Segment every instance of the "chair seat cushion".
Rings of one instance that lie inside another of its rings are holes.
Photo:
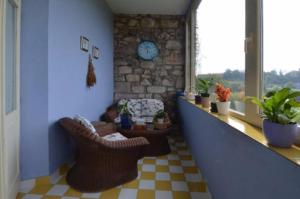
[[[84,126],[85,127],[92,133],[96,133],[96,130],[90,121],[84,117],[79,115],[75,115],[75,117],[73,119],[77,122]]]
[[[127,140],[127,138],[118,132],[112,134],[110,134],[103,137],[102,138],[109,141],[114,141],[123,140]]]

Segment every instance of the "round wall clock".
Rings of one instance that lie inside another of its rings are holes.
[[[159,55],[159,50],[155,43],[152,41],[142,41],[138,46],[137,52],[139,57],[144,60],[152,60]]]

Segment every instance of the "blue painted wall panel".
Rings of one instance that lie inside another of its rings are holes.
[[[251,139],[237,130],[182,99],[179,99],[179,107],[183,125],[184,135],[191,149],[193,156],[200,167],[203,174],[208,183],[210,191],[215,199],[268,199],[266,198],[279,199],[285,198],[294,199],[299,198],[300,194],[300,166],[288,160]]]
[[[48,129],[48,44],[48,20],[49,0],[43,0],[39,1],[33,0],[27,0],[22,2],[21,28],[21,32],[20,83],[20,94],[21,98],[20,117],[20,127],[21,131],[20,140],[20,161],[21,179],[28,179],[49,174],[49,160]]]
[[[62,164],[72,159],[72,146],[68,137],[55,122],[60,118],[80,114],[91,120],[98,120],[99,116],[104,112],[106,107],[112,103],[113,99],[113,15],[104,0],[27,0],[22,2],[21,61],[21,176],[23,180],[51,174]],[[90,39],[90,54],[92,45],[98,46],[102,52],[99,60],[93,60],[97,79],[97,85],[91,89],[86,88],[86,79],[88,59],[88,53],[80,51],[80,38],[81,34]]]

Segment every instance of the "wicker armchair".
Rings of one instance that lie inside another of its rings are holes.
[[[77,149],[74,166],[68,172],[66,180],[71,187],[82,192],[96,192],[108,189],[130,181],[136,178],[138,174],[137,169],[137,161],[144,156],[144,152],[145,146],[149,145],[149,143],[146,139],[141,137],[118,141],[108,141],[101,138],[101,137],[115,132],[116,127],[112,124],[104,125],[96,125],[95,127],[99,136],[89,132],[86,128],[69,118],[63,118],[59,120],[59,124],[73,137],[77,145]]]

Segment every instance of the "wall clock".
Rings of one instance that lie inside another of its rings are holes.
[[[140,58],[144,60],[152,60],[159,55],[159,50],[156,44],[152,41],[142,41],[138,46],[137,53]]]

